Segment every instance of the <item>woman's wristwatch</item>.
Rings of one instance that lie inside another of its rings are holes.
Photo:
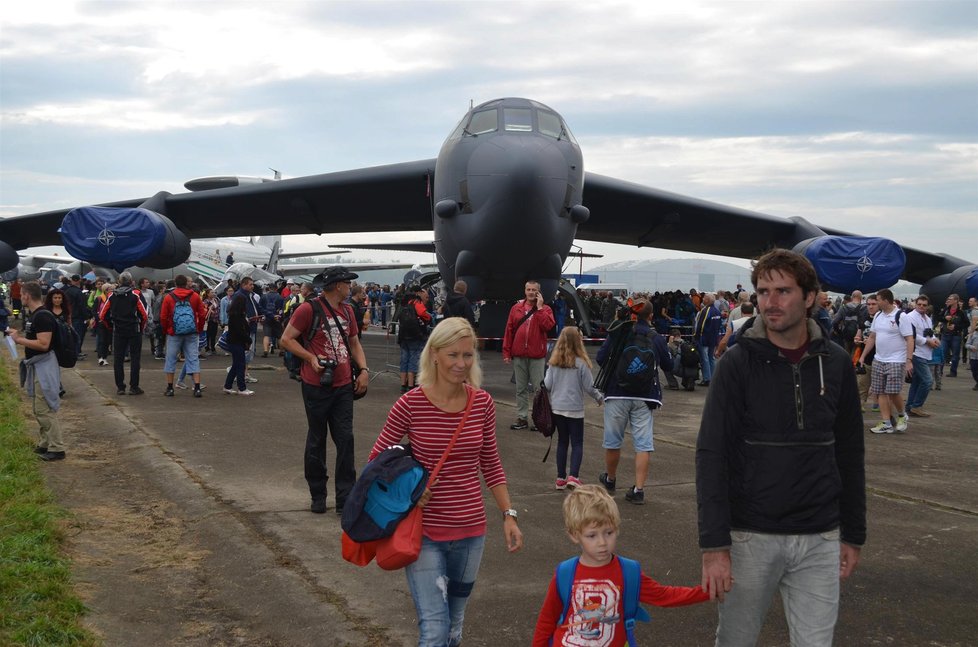
[[[519,519],[518,518],[518,513],[516,509],[510,508],[503,511],[503,518],[505,522],[506,517],[511,517],[515,520]]]

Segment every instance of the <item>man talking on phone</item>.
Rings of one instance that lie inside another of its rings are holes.
[[[515,430],[520,430],[529,428],[528,420],[529,404],[534,393],[544,378],[547,337],[548,332],[555,324],[555,319],[551,308],[545,304],[545,299],[540,290],[540,283],[531,279],[525,283],[525,298],[514,304],[509,313],[503,340],[503,361],[508,364],[512,363],[516,379],[517,419],[509,428]]]

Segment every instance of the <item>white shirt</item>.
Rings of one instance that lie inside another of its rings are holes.
[[[933,328],[932,320],[927,314],[921,314],[914,310],[914,311],[901,317],[901,325],[904,319],[908,319],[913,327],[915,336],[915,347],[913,355],[927,361],[931,361],[933,349],[926,343],[932,338],[925,338],[923,335],[924,330]]]
[[[907,359],[906,350],[906,338],[914,335],[908,315],[901,315],[899,326],[896,322],[896,315],[898,310],[895,306],[888,315],[881,309],[874,318],[870,327],[875,339],[876,354],[874,361],[885,363],[905,363]]]

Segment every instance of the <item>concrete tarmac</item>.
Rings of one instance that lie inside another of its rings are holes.
[[[255,397],[228,396],[220,392],[230,358],[217,355],[202,362],[203,399],[178,390],[174,398],[163,397],[162,362],[153,360],[144,345],[141,380],[144,396],[117,396],[111,367],[97,367],[93,354],[64,375],[68,395],[62,413],[68,441],[68,460],[44,468],[59,501],[88,521],[75,524],[71,541],[86,557],[76,559],[75,576],[91,610],[90,622],[111,644],[360,645],[410,645],[416,642],[415,614],[403,573],[351,566],[340,558],[340,519],[332,512],[312,515],[301,463],[307,426],[298,384],[288,379],[278,357],[254,360]],[[912,419],[907,434],[876,436],[867,431],[874,420],[868,412],[866,429],[869,537],[855,575],[844,584],[835,644],[961,646],[978,643],[975,604],[978,575],[978,395],[964,366],[956,379],[947,377],[926,403],[934,417]],[[554,491],[553,451],[547,464],[541,463],[548,441],[535,432],[509,430],[515,411],[515,388],[498,352],[482,355],[486,389],[495,397],[500,452],[526,545],[514,556],[505,551],[500,518],[487,492],[489,532],[481,570],[466,613],[465,647],[528,644],[555,564],[576,552],[563,531],[560,492]],[[622,519],[619,553],[640,560],[646,573],[666,585],[695,585],[700,579],[694,476],[694,447],[706,389],[665,392],[665,407],[655,413],[655,446],[644,506],[630,505],[622,497],[633,471],[629,440],[622,452],[618,496]],[[101,524],[97,506],[83,501],[86,487],[104,497],[145,495],[155,501],[150,510],[131,502],[122,528],[152,519],[144,540],[158,543],[166,528],[180,524],[168,551],[181,559],[126,569],[122,552],[98,555]],[[360,468],[399,392],[396,345],[381,332],[368,331],[362,338],[372,372],[369,395],[355,405],[356,456]],[[663,645],[712,645],[716,621],[714,603],[674,609],[650,609],[652,621],[637,628],[639,642]],[[582,481],[594,483],[604,467],[601,445],[602,409],[588,404]],[[786,645],[790,642],[778,599],[774,601],[762,634],[760,645]],[[326,457],[331,471],[334,455],[331,443]],[[196,599],[185,601],[187,590],[199,591]],[[193,570],[178,570],[192,560]]]

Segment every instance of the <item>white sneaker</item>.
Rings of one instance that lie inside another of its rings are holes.
[[[226,394],[234,395],[238,393],[238,391],[233,389],[225,388],[224,387],[223,392]]]
[[[257,383],[258,379],[253,377],[250,375],[246,375],[245,378],[246,383]]]
[[[105,366],[108,364],[107,363],[106,359],[102,358],[101,357],[98,361],[98,365],[101,366]]]
[[[246,389],[247,390],[239,391],[238,390],[238,394],[244,396],[250,396],[254,395],[254,391]]]
[[[177,388],[183,390],[187,390],[188,388],[182,381],[178,381],[173,385]]]
[[[908,418],[906,414],[897,416],[896,423],[895,432],[902,433],[906,431],[908,427]]]
[[[884,422],[879,422],[869,430],[875,434],[893,433],[895,431],[889,421]]]

